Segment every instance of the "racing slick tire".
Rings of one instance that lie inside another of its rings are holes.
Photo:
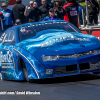
[[[32,83],[34,81],[32,79],[28,79],[28,76],[26,67],[24,62],[23,61],[22,65],[25,78],[27,82]]]
[[[2,80],[2,74],[0,72],[0,80]]]
[[[23,68],[24,75],[26,80],[26,81],[30,82],[29,81],[26,68]]]

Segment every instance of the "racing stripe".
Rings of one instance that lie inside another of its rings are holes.
[[[11,48],[21,54],[31,65],[35,71],[37,75],[37,76],[39,80],[39,76],[38,73],[35,68],[32,64],[28,59],[28,58],[25,57],[21,52],[14,48]]]

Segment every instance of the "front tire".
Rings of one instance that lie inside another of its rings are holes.
[[[23,68],[24,75],[27,82],[29,82],[29,81],[26,68]]]
[[[2,74],[0,72],[0,80],[2,80]]]
[[[24,62],[23,61],[22,65],[25,78],[27,82],[32,83],[33,81],[33,79],[28,79],[28,76],[26,67]]]

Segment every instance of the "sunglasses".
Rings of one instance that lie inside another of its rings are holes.
[[[6,6],[1,6],[4,7],[8,7]]]
[[[38,4],[33,4],[36,5]]]

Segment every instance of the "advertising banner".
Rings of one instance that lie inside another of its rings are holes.
[[[5,3],[9,5],[14,5],[16,2],[16,0],[0,0],[0,5],[3,3]]]

